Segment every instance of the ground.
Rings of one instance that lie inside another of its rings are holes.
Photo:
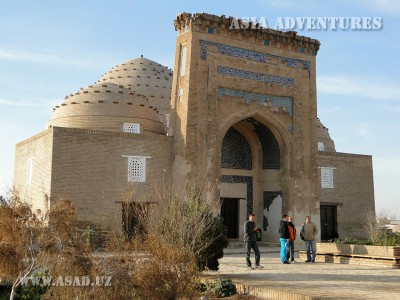
[[[232,296],[223,298],[207,298],[207,300],[220,300],[224,299],[231,300],[260,300],[262,299],[253,296],[247,295],[239,295],[237,294]]]

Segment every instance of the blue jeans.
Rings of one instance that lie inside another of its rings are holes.
[[[256,241],[247,241],[249,242],[245,242],[246,250],[246,262],[247,266],[251,266],[250,256],[251,254],[251,249],[253,249],[255,253],[255,265],[258,266],[260,265],[260,254],[258,246]]]
[[[314,240],[307,240],[305,241],[306,245],[307,260],[310,261],[314,262],[315,261],[316,253],[316,241]]]
[[[281,262],[283,262],[287,261],[287,239],[283,238],[280,238],[280,242],[281,246],[280,255]]]

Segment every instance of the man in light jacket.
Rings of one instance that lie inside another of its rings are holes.
[[[316,252],[316,243],[315,239],[318,233],[318,230],[316,225],[312,222],[311,221],[311,217],[306,215],[305,222],[302,227],[301,232],[302,239],[304,239],[306,246],[307,260],[304,262],[308,263],[310,262],[314,263],[315,262]]]

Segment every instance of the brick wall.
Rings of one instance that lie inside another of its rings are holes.
[[[22,200],[32,205],[33,210],[39,209],[43,211],[45,210],[45,194],[50,195],[51,172],[52,152],[51,152],[53,141],[52,142],[53,133],[51,128],[31,137],[17,144],[15,152],[15,159],[14,178],[13,183],[14,187],[18,192]],[[33,158],[32,171],[32,178],[31,183],[28,183],[27,177],[28,173],[28,159]]]
[[[328,152],[319,152],[318,157],[319,163],[319,167],[333,167],[334,180],[333,178],[334,188],[320,188],[320,201],[321,205],[327,204],[330,205],[337,205],[337,210],[338,232],[340,238],[350,237],[357,238],[366,238],[366,233],[362,224],[364,219],[363,215],[367,209],[375,211],[372,163],[372,157],[368,155],[364,155]],[[319,170],[319,183],[321,173]]]
[[[162,187],[164,181],[169,183],[172,161],[171,146],[172,138],[160,135],[119,133],[70,128],[53,127],[34,136],[16,145],[14,181],[14,186],[20,193],[22,200],[32,204],[34,210],[39,209],[45,209],[44,195],[48,194],[53,202],[62,199],[71,199],[76,205],[78,218],[87,222],[120,230],[122,221],[122,201],[153,201],[153,192]],[[128,160],[127,156],[144,156],[151,157],[146,160],[146,182],[128,182]],[[27,184],[28,158],[33,158],[32,182]]]

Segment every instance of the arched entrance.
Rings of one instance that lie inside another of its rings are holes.
[[[232,239],[239,239],[243,237],[242,226],[250,212],[255,213],[257,226],[262,228],[264,232],[263,237],[264,241],[268,240],[269,230],[272,239],[273,231],[277,231],[277,227],[282,211],[281,166],[281,152],[279,143],[273,132],[260,120],[255,117],[249,117],[231,126],[226,132],[221,145],[221,175],[220,179],[221,187],[220,197],[221,201],[221,214],[228,229],[228,237]]]

